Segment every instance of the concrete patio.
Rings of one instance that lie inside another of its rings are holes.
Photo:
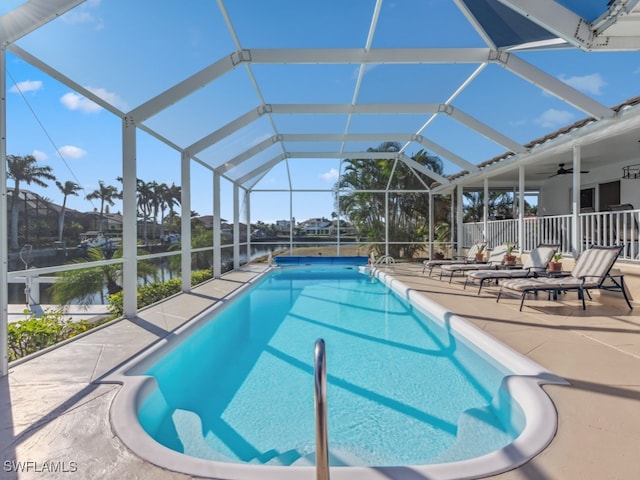
[[[559,425],[557,435],[549,447],[527,464],[513,471],[494,477],[501,480],[542,479],[574,480],[639,478],[640,465],[640,307],[629,312],[622,298],[595,294],[586,311],[582,311],[575,294],[564,295],[559,301],[529,300],[522,312],[518,311],[519,299],[507,298],[496,304],[494,287],[487,287],[479,297],[475,288],[463,290],[461,280],[455,278],[452,284],[422,275],[419,264],[396,264],[385,269],[403,282],[468,320],[491,335],[569,381],[571,387],[551,386],[544,387],[558,409]],[[11,367],[9,376],[0,379],[0,457],[3,462],[0,474],[1,479],[60,478],[105,479],[185,479],[190,477],[161,469],[138,458],[114,435],[109,422],[109,407],[120,385],[99,383],[102,377],[122,363],[228,295],[264,270],[264,266],[252,265],[198,287],[192,293],[178,295],[142,311],[134,321],[122,320],[111,323],[64,345]],[[42,473],[47,461],[63,471]],[[26,462],[21,473],[12,461]]]

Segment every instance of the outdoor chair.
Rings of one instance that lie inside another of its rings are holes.
[[[471,271],[482,270],[494,270],[503,264],[506,253],[508,249],[508,245],[500,245],[491,250],[486,263],[477,263],[455,264],[441,265],[440,280],[445,272],[449,275],[449,283],[451,283],[454,274],[459,273],[463,274]]]
[[[423,267],[422,274],[424,274],[427,268],[429,271],[429,276],[430,278],[433,268],[451,264],[461,264],[472,263],[476,261],[476,254],[480,252],[480,247],[485,247],[486,243],[477,243],[472,245],[465,256],[460,256],[447,260],[427,260],[423,261]]]
[[[471,271],[467,273],[464,285],[465,290],[468,282],[479,281],[478,295],[480,294],[485,281],[497,281],[503,279],[508,279],[534,277],[546,270],[553,256],[558,249],[560,245],[553,245],[541,244],[530,252],[529,256],[525,263],[520,268],[512,269],[484,270]]]
[[[611,275],[610,271],[622,250],[622,246],[605,247],[601,246],[593,246],[582,253],[577,260],[572,272],[566,276],[550,278],[544,277],[517,279],[502,281],[500,290],[497,297],[498,302],[503,292],[521,295],[520,312],[522,309],[526,294],[541,291],[546,291],[550,294],[562,291],[577,290],[582,303],[582,309],[587,309],[584,296],[591,289],[598,289],[622,292],[629,309],[633,308],[626,293],[623,275]]]

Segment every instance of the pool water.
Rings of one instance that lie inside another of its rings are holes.
[[[520,432],[524,422],[514,421],[518,407],[514,402],[495,401],[503,377],[512,373],[456,336],[441,322],[434,321],[395,295],[386,285],[352,268],[284,268],[269,275],[245,294],[236,298],[144,372],[157,380],[158,388],[148,395],[137,413],[144,430],[163,446],[188,455],[216,461],[277,465],[309,464],[315,448],[313,388],[313,346],[318,337],[326,341],[329,443],[333,464],[382,466],[450,462],[480,456],[508,445]]]

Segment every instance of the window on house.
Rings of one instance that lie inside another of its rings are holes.
[[[606,211],[610,205],[616,205],[620,204],[620,181],[618,180],[616,181],[599,184],[599,211]]]
[[[594,211],[595,189],[593,186],[592,188],[582,189],[580,193],[580,207],[581,211]]]

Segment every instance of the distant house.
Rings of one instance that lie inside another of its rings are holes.
[[[357,229],[351,224],[345,221],[339,221],[340,235],[357,235]],[[337,235],[338,229],[338,220],[332,220],[330,228],[330,235]]]
[[[332,221],[325,218],[314,218],[302,222],[301,226],[301,230],[307,235],[327,235],[331,234]]]
[[[205,216],[195,217],[193,220],[196,222],[201,224],[204,228],[208,230],[212,230],[213,229],[214,217],[213,215],[203,215]],[[219,220],[221,221],[221,225],[226,224],[228,224],[227,220],[226,220],[222,218]]]

